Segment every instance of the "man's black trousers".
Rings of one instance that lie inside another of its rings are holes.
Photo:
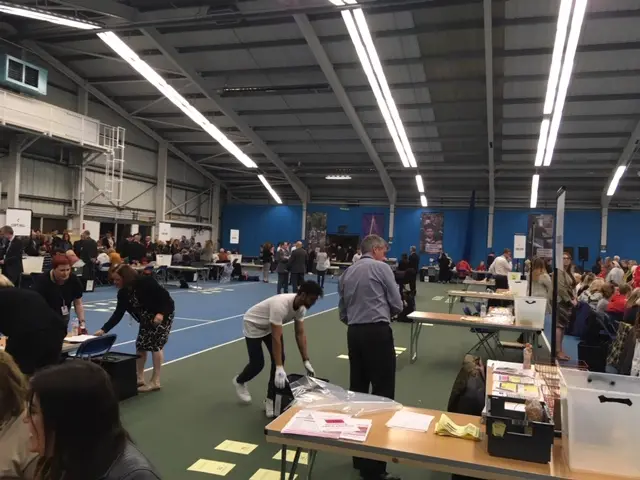
[[[350,369],[350,390],[362,393],[367,393],[393,399],[395,395],[395,385],[396,357],[392,330],[388,322],[377,322],[379,323],[351,325],[348,328],[348,350]],[[361,476],[365,479],[375,479],[386,472],[386,463],[384,462],[353,457],[353,467],[361,471]]]
[[[249,362],[241,373],[237,378],[238,383],[243,384],[251,380],[261,372],[264,367],[264,356],[262,348],[262,343],[266,345],[271,361],[271,366],[266,399],[275,400],[275,386],[274,382],[276,366],[273,358],[272,341],[272,333],[262,338],[245,338],[249,360]],[[283,340],[281,337],[282,353],[282,360],[284,366],[285,357]]]

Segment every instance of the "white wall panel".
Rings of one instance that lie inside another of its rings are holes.
[[[45,197],[53,199],[70,200],[72,191],[73,173],[72,169],[65,165],[44,162],[28,158],[23,156],[21,163],[21,178],[20,193],[24,195],[31,195],[41,197]]]
[[[202,175],[202,174],[196,171],[181,160],[169,156],[167,164],[167,180],[173,180],[184,183],[198,189],[208,187],[211,182]]]

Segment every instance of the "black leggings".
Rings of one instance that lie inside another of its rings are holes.
[[[322,287],[324,287],[324,283],[326,274],[326,271],[322,271],[318,270],[317,273],[317,283]]]
[[[275,386],[274,382],[276,366],[273,356],[272,343],[272,335],[270,334],[261,338],[251,338],[245,337],[246,344],[249,357],[249,362],[241,373],[237,378],[238,383],[243,384],[250,381],[260,373],[264,367],[264,356],[262,346],[263,341],[267,348],[271,361],[271,366],[267,392],[267,398],[271,400],[275,400]],[[285,357],[283,339],[281,338],[282,352],[282,361],[284,366]]]

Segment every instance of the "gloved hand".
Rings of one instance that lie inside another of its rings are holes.
[[[274,381],[276,387],[280,389],[284,388],[286,384],[287,380],[287,375],[285,371],[283,366],[276,366],[276,369]]]
[[[308,361],[304,361],[304,366],[307,372],[308,376],[313,377],[315,376],[315,372],[310,362],[310,361],[306,360]]]

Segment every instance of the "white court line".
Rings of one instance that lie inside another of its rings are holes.
[[[206,321],[197,324],[192,326],[176,329],[171,331],[171,334],[204,326],[221,322],[244,316],[244,313],[241,314],[214,320]],[[113,347],[125,345],[137,342],[134,340],[130,341],[114,344]],[[324,312],[320,312],[315,314],[307,316],[305,318],[309,318]],[[338,294],[334,292],[328,294],[323,297],[325,297]],[[241,337],[239,340],[245,337]],[[197,353],[202,353],[201,351]],[[167,363],[174,362],[172,361]]]
[[[244,336],[236,339],[196,352],[163,363],[163,366],[178,362],[213,350],[221,347],[225,346],[244,340]],[[335,307],[328,309],[324,310],[305,317],[305,320],[337,309],[339,307]],[[151,367],[146,369],[145,368],[145,372],[150,371],[154,368]],[[291,325],[295,322],[291,322],[284,325],[286,326]],[[336,294],[338,292],[334,292],[334,293],[326,295],[325,296]]]
[[[543,340],[546,345],[549,352],[551,352],[551,347],[550,343],[545,334],[543,330],[541,334]]]
[[[205,319],[201,319],[182,317],[174,317],[174,319],[187,321],[196,322],[207,323],[211,321],[209,318],[209,320]]]

